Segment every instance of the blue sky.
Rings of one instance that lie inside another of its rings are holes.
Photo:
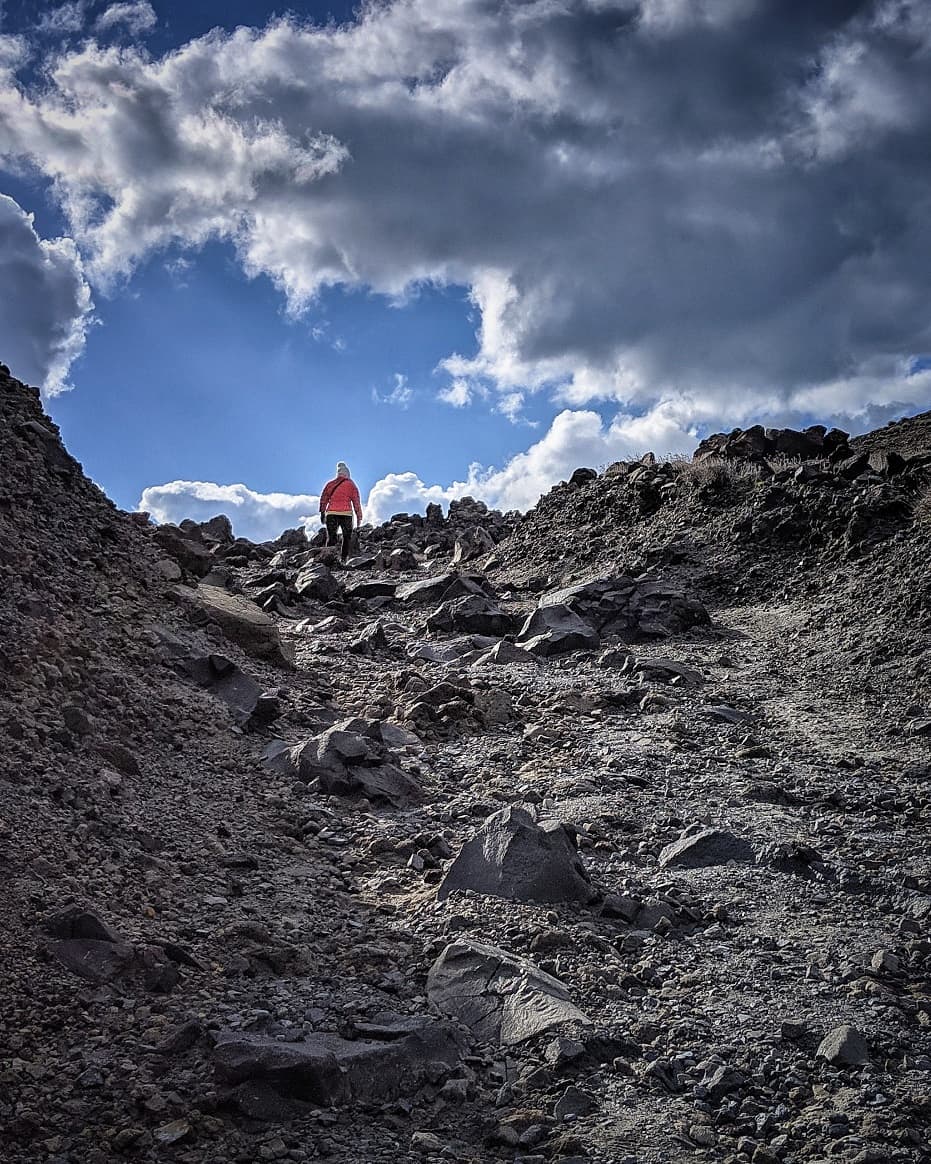
[[[72,451],[120,506],[146,505],[161,521],[228,511],[240,533],[264,538],[314,512],[317,492],[338,458],[349,461],[373,518],[470,492],[504,508],[523,508],[580,463],[597,465],[645,451],[688,451],[704,433],[745,423],[839,423],[855,432],[931,404],[930,263],[928,130],[930,25],[909,1],[831,4],[680,4],[667,0],[565,0],[564,5],[386,0],[359,10],[334,0],[288,5],[150,0],[5,1],[0,8],[0,360],[39,386]]]

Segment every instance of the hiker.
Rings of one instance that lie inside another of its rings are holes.
[[[336,477],[329,481],[323,488],[320,499],[320,517],[327,530],[327,547],[335,547],[337,543],[337,533],[341,531],[341,560],[344,564],[348,558],[353,532],[353,520],[352,515],[354,510],[357,525],[361,525],[362,511],[359,490],[351,478],[349,469],[345,462],[339,461],[336,467]]]

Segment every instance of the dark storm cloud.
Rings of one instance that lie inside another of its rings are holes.
[[[211,35],[159,60],[92,44],[59,59],[44,90],[0,95],[0,152],[27,159],[53,179],[97,279],[126,273],[152,249],[224,236],[233,240],[248,271],[269,274],[299,311],[325,283],[364,285],[395,296],[427,279],[470,286],[482,318],[478,358],[448,361],[457,386],[447,399],[469,400],[468,383],[498,387],[505,412],[517,410],[522,392],[555,385],[569,403],[612,398],[639,411],[673,406],[678,427],[756,410],[852,412],[925,397],[929,377],[902,374],[911,355],[931,349],[928,300],[931,206],[931,13],[918,1],[807,4],[772,0],[400,0],[370,6],[356,25],[320,30],[285,21],[261,30]]]

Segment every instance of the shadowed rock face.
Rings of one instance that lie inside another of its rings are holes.
[[[540,601],[540,614],[551,608],[567,608],[601,635],[617,635],[629,642],[677,634],[694,626],[706,625],[711,622],[708,612],[699,600],[672,583],[658,579],[646,580],[621,575],[597,578],[572,585],[544,595]]]
[[[600,644],[600,639],[596,631],[567,605],[554,603],[540,608],[528,616],[517,637],[517,642],[532,654],[544,657],[549,657],[578,650],[595,650]]]
[[[379,1037],[350,1040],[331,1033],[313,1033],[300,1042],[284,1043],[272,1038],[235,1031],[220,1032],[214,1054],[215,1073],[221,1082],[234,1086],[249,1083],[263,1083],[283,1097],[322,1105],[377,1102],[412,1094],[429,1081],[436,1081],[459,1062],[460,1040],[450,1025],[414,1017],[376,1025],[368,1032]]]
[[[447,946],[430,970],[428,977],[428,998],[440,1010],[464,1023],[478,1039],[510,1045],[517,1044],[543,1031],[566,1022],[589,1022],[587,1018],[571,1001],[566,986],[528,960],[518,958],[499,948],[461,940]]]
[[[513,900],[532,901],[589,901],[596,896],[569,830],[560,822],[548,821],[538,824],[530,813],[523,809],[508,807],[489,816],[473,838],[465,844],[440,885],[437,896],[441,901],[455,890],[465,889]]]

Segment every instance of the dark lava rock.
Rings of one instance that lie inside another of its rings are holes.
[[[870,1062],[869,1046],[863,1036],[851,1025],[840,1025],[829,1032],[817,1048],[816,1056],[825,1060],[835,1066],[843,1067],[864,1065]]]
[[[312,562],[301,569],[294,582],[294,589],[301,598],[314,599],[323,602],[328,602],[340,596],[340,584],[330,569],[325,564],[318,562]]]
[[[461,574],[453,570],[430,578],[402,584],[397,587],[396,597],[399,602],[406,604],[446,601],[472,594],[489,594],[486,580],[479,574]]]
[[[460,1041],[453,1027],[424,1018],[403,1020],[393,1028],[382,1026],[383,1038],[351,1040],[329,1033],[312,1033],[300,1042],[284,1042],[262,1035],[232,1031],[220,1032],[214,1054],[215,1072],[222,1083],[235,1086],[250,1082],[262,1082],[283,1097],[325,1106],[338,1104],[382,1102],[413,1094],[426,1083],[437,1081],[460,1062]]]
[[[539,608],[528,617],[517,636],[517,642],[532,654],[547,657],[579,650],[595,650],[601,643],[596,631],[568,606],[551,604]]]
[[[708,625],[711,619],[708,611],[698,599],[685,593],[681,588],[661,579],[645,580],[619,575],[590,579],[546,594],[540,599],[539,608],[566,607],[602,635],[615,634],[630,642],[643,638],[663,637],[681,632],[695,626]]]
[[[471,595],[445,602],[428,618],[426,624],[428,629],[435,632],[475,634],[493,636],[503,636],[513,629],[513,620],[484,595]]]
[[[518,958],[499,948],[463,940],[448,945],[428,972],[427,996],[434,1006],[463,1023],[481,1040],[514,1045],[552,1027],[567,1022],[588,1022],[587,1017],[571,1002],[566,986],[526,959]]]
[[[259,683],[224,655],[212,654],[207,656],[195,656],[181,661],[180,667],[193,681],[219,698],[229,706],[237,723],[245,727],[255,727],[267,725],[280,715],[281,709],[277,698],[263,691]]]
[[[386,801],[396,807],[406,807],[421,800],[423,792],[419,784],[392,761],[391,754],[378,725],[361,720],[349,720],[339,723],[290,751],[290,762],[296,766],[298,777],[306,782],[316,779],[321,789],[329,794],[341,796],[364,796],[377,801]]]
[[[659,855],[659,867],[697,868],[725,864],[729,861],[748,862],[754,860],[754,850],[746,840],[726,831],[711,829],[703,829],[695,832],[687,833],[662,849]]]
[[[466,843],[447,872],[438,890],[437,897],[442,900],[455,890],[466,889],[511,900],[532,901],[591,901],[596,895],[590,883],[589,876],[577,851],[574,836],[566,826],[556,821],[537,822],[527,810],[511,806],[500,810],[487,818],[471,840]]]
[[[110,982],[124,974],[133,966],[135,954],[132,946],[127,943],[83,938],[74,938],[52,943],[49,948],[52,954],[64,967],[80,977],[96,983]]]

